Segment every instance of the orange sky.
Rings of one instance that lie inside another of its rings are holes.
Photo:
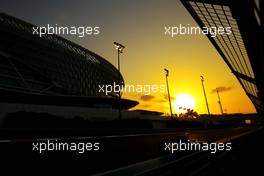
[[[255,109],[251,102],[236,79],[215,49],[204,35],[189,35],[179,36],[172,38],[168,36],[164,35],[164,26],[176,26],[180,24],[187,25],[197,25],[188,13],[180,3],[181,2],[167,1],[172,3],[160,3],[148,5],[144,8],[139,4],[132,7],[138,14],[130,14],[132,10],[126,11],[122,9],[123,18],[117,20],[114,31],[104,31],[105,38],[95,39],[102,40],[102,45],[105,50],[101,50],[101,46],[93,49],[106,58],[110,58],[110,62],[117,65],[116,49],[111,45],[113,41],[118,41],[126,46],[124,52],[121,56],[121,71],[124,77],[126,84],[134,85],[155,84],[166,84],[163,68],[168,68],[170,72],[169,78],[170,90],[172,98],[181,93],[186,93],[192,95],[197,103],[195,109],[199,114],[207,112],[204,99],[200,78],[201,73],[205,78],[205,86],[211,113],[220,113],[217,95],[210,92],[215,88],[220,86],[233,87],[230,91],[220,93],[223,106],[224,112],[229,113],[248,113],[255,112]],[[164,93],[152,93],[152,98],[145,101],[140,98],[143,95],[139,93],[124,93],[122,97],[136,100],[141,103],[133,109],[142,109],[169,112],[168,102],[164,98]],[[174,113],[176,107],[172,107]]]
[[[229,113],[248,113],[255,112],[253,105],[234,76],[206,37],[201,35],[189,35],[179,36],[172,38],[164,35],[164,25],[172,25],[184,24],[197,25],[180,3],[175,3],[174,8],[170,11],[164,7],[166,11],[160,10],[164,8],[152,9],[153,14],[147,14],[141,13],[144,20],[138,21],[128,21],[122,26],[135,26],[133,30],[127,27],[118,30],[124,31],[116,39],[112,39],[120,42],[126,46],[124,53],[121,57],[121,70],[127,84],[137,85],[138,84],[165,84],[165,76],[162,68],[168,68],[170,71],[169,80],[171,96],[174,97],[178,94],[183,93],[191,94],[194,98],[196,102],[195,110],[199,113],[207,113],[200,78],[201,73],[205,78],[205,86],[207,93],[208,100],[211,113],[220,113],[217,95],[210,92],[215,88],[220,86],[233,87],[230,91],[220,93],[224,112]],[[160,93],[150,94],[154,97],[146,102],[140,99],[142,94],[134,93],[124,93],[123,97],[138,100],[141,104],[133,109],[143,109],[169,112],[168,102],[164,102],[164,94]],[[176,107],[172,107],[174,113]],[[113,64],[117,64],[114,60]],[[154,17],[150,18],[151,15]]]
[[[133,85],[158,84],[166,84],[163,68],[168,68],[170,72],[169,78],[170,90],[172,98],[181,93],[186,93],[192,95],[196,102],[195,110],[199,113],[207,113],[200,78],[201,73],[205,78],[205,86],[211,113],[220,113],[217,95],[210,92],[218,86],[233,87],[230,91],[220,93],[223,106],[224,112],[229,113],[248,113],[255,112],[255,109],[251,102],[236,79],[215,49],[205,35],[183,35],[172,38],[164,34],[164,26],[177,26],[180,24],[185,25],[198,26],[179,1],[168,0],[166,1],[152,1],[149,4],[147,0],[143,1],[127,2],[120,3],[118,12],[111,6],[108,11],[104,12],[105,16],[98,19],[99,24],[102,24],[102,31],[100,36],[87,39],[87,40],[77,39],[76,42],[106,58],[113,64],[117,66],[117,53],[113,46],[113,41],[119,42],[126,46],[124,52],[121,56],[121,70],[126,84]],[[152,99],[145,101],[140,98],[143,94],[135,93],[124,93],[123,98],[136,100],[141,103],[133,109],[142,109],[169,112],[168,102],[164,98],[164,93],[151,93]],[[172,107],[174,113],[176,107]]]

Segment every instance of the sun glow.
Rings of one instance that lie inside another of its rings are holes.
[[[176,113],[184,113],[188,110],[186,109],[194,109],[196,104],[194,99],[192,95],[184,93],[183,93],[176,95],[176,98],[174,102],[172,103]]]

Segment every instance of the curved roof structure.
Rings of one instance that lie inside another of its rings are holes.
[[[56,35],[45,35],[41,37],[37,35],[33,35],[33,25],[0,12],[0,91],[5,92],[14,92],[20,95],[24,93],[28,95],[41,95],[49,97],[54,96],[58,98],[63,96],[70,97],[87,97],[86,102],[95,100],[95,97],[100,98],[100,102],[107,98],[113,99],[107,102],[116,102],[119,93],[113,91],[106,95],[106,93],[101,91],[99,85],[124,85],[124,81],[119,71],[109,62],[100,56],[70,41]],[[126,108],[135,106],[137,104],[132,100]]]
[[[43,94],[84,96],[105,96],[105,94],[99,91],[98,85],[112,85],[114,81],[117,84],[124,84],[123,78],[115,67],[107,61],[98,55],[76,44],[56,35],[45,35],[41,37],[32,34],[32,29],[34,26],[28,23],[2,13],[0,15],[0,36],[1,40],[0,44],[1,66],[0,76],[1,76],[0,88],[10,89],[20,91],[31,92]],[[118,96],[114,91],[111,96]]]

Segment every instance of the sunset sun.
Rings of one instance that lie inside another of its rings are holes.
[[[178,113],[184,113],[188,110],[186,109],[193,109],[195,108],[195,104],[196,104],[194,99],[192,95],[184,93],[182,93],[177,95],[176,94],[176,98],[174,102],[173,103],[173,107],[175,108],[175,112]]]

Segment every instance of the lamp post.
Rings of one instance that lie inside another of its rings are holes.
[[[168,80],[169,70],[165,68],[164,68],[166,80],[168,95],[169,104],[170,110],[170,115],[172,118],[172,111],[171,102],[169,89],[169,85]]]
[[[210,117],[210,113],[208,103],[205,89],[204,84],[204,77],[203,76],[199,76],[201,77],[201,81],[203,89],[203,91],[204,95],[207,108],[208,114]]]
[[[120,89],[118,95],[119,93],[119,114],[118,119],[120,120],[122,119],[121,106],[121,78],[120,63],[120,53],[123,53],[123,49],[126,47],[121,44],[116,42],[114,42],[114,45],[117,50],[118,56],[118,63],[119,79]]]

